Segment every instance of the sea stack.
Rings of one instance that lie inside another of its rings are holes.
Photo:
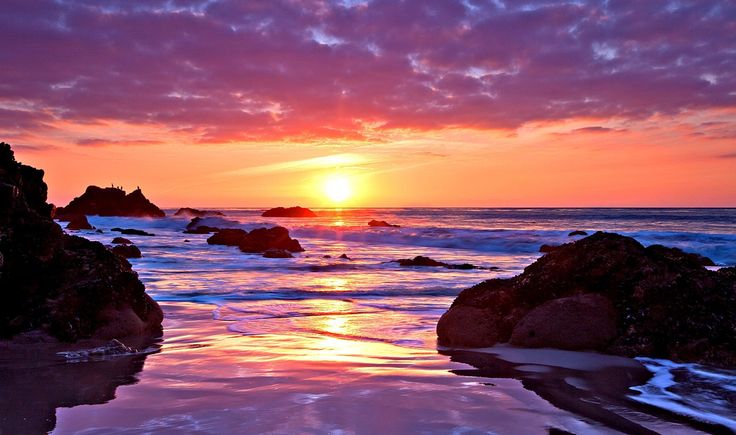
[[[67,206],[56,209],[54,217],[62,221],[67,221],[79,215],[118,216],[127,217],[152,217],[156,218],[165,216],[165,212],[148,200],[139,188],[128,194],[123,189],[115,187],[102,188],[97,186],[88,186],[84,194],[72,200]]]
[[[710,261],[699,255],[657,245],[645,247],[632,238],[610,233],[598,232],[590,236],[558,247],[527,267],[521,275],[507,279],[492,279],[462,291],[437,324],[438,342],[445,346],[484,347],[507,342],[522,347],[548,347],[572,350],[593,350],[624,356],[646,356],[732,367],[736,365],[736,268],[730,267],[712,271],[702,265]]]
[[[282,207],[278,207],[270,209],[262,213],[261,217],[297,217],[301,218],[310,217],[316,217],[317,215],[310,209],[298,206],[286,208]]]
[[[52,220],[52,206],[47,203],[47,187],[43,180],[43,171],[16,162],[10,146],[0,142],[0,285],[2,301],[0,305],[0,338],[11,338],[19,334],[31,332],[63,341],[74,341],[85,338],[120,339],[160,336],[163,316],[161,309],[146,293],[143,285],[127,260],[113,253],[100,243],[65,234],[59,225]]]

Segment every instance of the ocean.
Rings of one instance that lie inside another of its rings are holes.
[[[708,256],[719,266],[736,265],[736,209],[545,209],[417,208],[317,210],[319,218],[261,218],[262,209],[221,209],[224,217],[206,218],[215,226],[244,228],[283,225],[306,249],[291,259],[269,259],[240,252],[236,247],[207,245],[205,235],[182,233],[190,218],[172,216],[160,219],[89,217],[90,223],[105,232],[81,231],[74,233],[107,244],[118,234],[110,231],[113,227],[135,228],[154,233],[154,237],[128,236],[141,250],[144,258],[130,260],[151,296],[163,306],[165,317],[163,342],[138,357],[136,370],[114,390],[114,397],[97,404],[69,403],[56,409],[55,433],[383,433],[547,433],[553,428],[575,433],[615,433],[615,428],[554,405],[526,387],[523,379],[459,375],[471,367],[438,352],[435,330],[437,320],[461,290],[490,278],[514,276],[539,257],[541,244],[563,244],[581,237],[568,235],[572,230],[615,232],[634,237],[644,245],[661,244]],[[736,372],[642,358],[641,362],[655,375],[648,383],[630,389],[631,406],[613,411],[654,432],[736,431]],[[450,263],[470,263],[483,269],[463,270],[428,267],[401,267],[394,261],[419,255]],[[386,220],[399,228],[367,227],[370,219]],[[566,358],[574,361],[591,355],[572,352]],[[545,363],[530,363],[530,372],[544,369]],[[88,364],[75,358],[64,364]],[[606,356],[595,356],[606,366]]]

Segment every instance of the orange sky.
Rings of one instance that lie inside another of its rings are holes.
[[[377,141],[274,142],[202,144],[184,133],[174,134],[162,127],[130,125],[101,121],[95,125],[63,124],[32,141],[55,146],[48,148],[17,147],[16,154],[20,161],[45,169],[51,202],[62,205],[81,193],[88,184],[120,185],[129,190],[141,185],[148,197],[163,207],[193,206],[206,207],[256,207],[299,204],[306,206],[514,206],[736,206],[736,158],[733,139],[717,137],[717,132],[701,128],[702,119],[733,119],[733,112],[723,111],[625,122],[608,121],[604,129],[600,120],[584,119],[526,125],[516,130],[490,130],[386,131]],[[343,205],[331,202],[324,193],[323,180],[335,172],[349,179],[353,194]],[[120,137],[119,144],[88,146],[74,144],[69,138],[101,135]],[[162,142],[154,144],[125,143],[127,137],[145,137]]]

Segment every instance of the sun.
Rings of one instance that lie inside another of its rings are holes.
[[[324,193],[329,200],[335,203],[342,203],[349,199],[353,195],[350,179],[343,175],[337,173],[326,178],[323,185],[323,189]]]

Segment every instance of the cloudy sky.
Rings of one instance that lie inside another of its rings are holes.
[[[52,200],[63,204],[90,184],[140,186],[153,200],[166,206],[206,206],[327,205],[319,187],[322,179],[337,173],[349,179],[355,194],[348,205],[529,206],[736,205],[736,19],[736,3],[727,0],[657,1],[345,0],[256,0],[80,1],[4,0],[0,17],[0,139],[15,147],[18,159],[45,169]]]

